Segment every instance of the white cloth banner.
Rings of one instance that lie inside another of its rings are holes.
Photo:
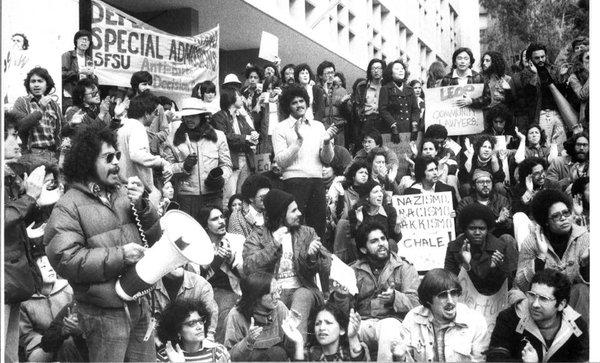
[[[164,94],[175,100],[190,96],[192,88],[198,83],[209,79],[218,85],[219,49],[219,26],[204,33],[191,37],[176,36],[159,30],[99,0],[93,0],[92,23],[94,67],[100,84],[130,87],[131,75],[137,71],[147,71],[152,74],[154,91],[159,94]]]
[[[398,243],[398,253],[412,263],[418,271],[425,271],[435,268],[443,268],[444,260],[448,243],[455,238],[454,220],[450,215],[453,209],[451,192],[437,192],[439,193],[392,196],[392,205],[402,219],[401,225],[402,239]]]

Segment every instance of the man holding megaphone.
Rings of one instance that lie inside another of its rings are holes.
[[[116,280],[130,267],[138,262],[145,254],[144,242],[151,244],[160,237],[159,216],[147,199],[147,195],[139,178],[131,177],[124,186],[119,176],[119,160],[122,154],[117,150],[117,136],[104,125],[92,124],[79,129],[73,139],[71,149],[67,155],[63,166],[64,174],[70,188],[56,204],[48,222],[44,242],[50,263],[60,276],[68,280],[73,289],[76,302],[78,319],[86,339],[90,361],[155,361],[154,338],[144,340],[145,335],[152,330],[150,306],[146,297],[126,302],[118,296],[115,287]],[[141,237],[140,230],[144,231],[145,237]]]

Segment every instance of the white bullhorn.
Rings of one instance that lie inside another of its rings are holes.
[[[207,265],[211,263],[214,257],[213,245],[208,235],[199,223],[193,218],[187,214],[178,210],[169,210],[160,220],[161,228],[163,232],[161,238],[150,248],[146,250],[144,256],[132,267],[120,277],[115,286],[116,292],[123,300],[130,301],[144,295],[152,290],[152,286],[165,275],[180,266],[190,261],[200,265]]]

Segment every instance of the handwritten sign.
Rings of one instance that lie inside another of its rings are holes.
[[[259,51],[259,57],[273,63],[277,59],[278,55],[278,37],[272,34],[262,30]]]
[[[218,83],[219,50],[219,26],[204,33],[191,37],[176,36],[159,30],[99,0],[92,0],[92,19],[93,53],[95,72],[99,79],[99,84],[129,87],[131,75],[137,71],[146,71],[152,74],[154,92],[165,94],[176,101],[190,95],[192,89],[197,83],[208,80]]]
[[[450,86],[424,89],[427,101],[427,105],[425,115],[425,126],[427,127],[433,124],[440,124],[446,127],[448,131],[448,135],[465,135],[481,133],[484,129],[484,120],[482,110],[468,107],[459,107],[454,105],[457,100],[465,97],[476,98],[481,96],[483,91],[483,84],[468,84],[463,86]]]
[[[453,209],[451,192],[439,192],[441,193],[392,196],[392,205],[403,220],[401,224],[402,239],[398,244],[398,253],[414,264],[417,270],[422,271],[443,267],[448,243],[455,238],[454,220],[450,215]]]
[[[462,291],[462,295],[458,300],[472,309],[481,312],[486,320],[488,328],[486,335],[486,341],[489,345],[490,338],[496,323],[496,319],[499,313],[508,307],[508,287],[506,278],[500,289],[495,294],[487,296],[479,293],[473,284],[468,274],[462,266],[458,276]]]
[[[270,154],[266,153],[267,154],[256,154],[255,157],[256,173],[260,173],[271,170]]]

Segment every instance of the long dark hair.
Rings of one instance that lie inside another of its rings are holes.
[[[383,73],[383,84],[387,84],[389,82],[393,81],[393,72],[392,72],[394,64],[400,64],[403,66],[405,73],[404,78],[401,82],[405,83],[409,76],[408,66],[407,66],[405,62],[400,59],[397,59],[397,60],[390,62],[385,69]]]
[[[483,62],[486,55],[490,56],[491,60],[491,64],[490,67],[482,72],[485,75],[491,75],[495,74],[499,77],[504,76],[506,71],[506,63],[503,57],[499,52],[493,51],[487,51],[482,55],[481,60],[481,65],[483,70]]]
[[[314,310],[314,311],[309,320],[309,337],[308,337],[310,347],[318,344],[316,337],[315,325],[318,314],[324,311],[328,312],[332,315],[339,325],[340,330],[344,330],[346,334],[340,335],[339,340],[339,347],[348,347],[348,340],[347,333],[349,322],[349,312],[345,312],[337,305],[333,303],[329,302]]]
[[[257,271],[242,278],[240,282],[240,287],[243,295],[237,304],[238,311],[248,322],[253,315],[255,309],[263,296],[269,294],[271,289],[271,283],[274,277],[272,273],[261,271]]]
[[[202,300],[198,299],[193,301],[187,300],[177,300],[169,304],[160,315],[159,322],[157,329],[157,335],[161,341],[166,344],[170,340],[173,344],[177,343],[181,344],[179,336],[184,321],[189,317],[191,313],[196,312],[204,321],[204,330],[206,335],[211,318],[211,314]]]

